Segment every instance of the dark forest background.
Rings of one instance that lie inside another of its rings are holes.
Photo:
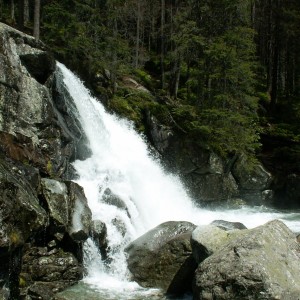
[[[260,157],[269,168],[285,168],[292,172],[300,172],[300,64],[299,60],[300,40],[300,0],[294,0],[135,0],[34,0],[0,0],[0,20],[30,34],[46,43],[55,56],[83,78],[96,95],[100,95],[105,101],[107,108],[133,120],[138,130],[144,132],[144,118],[146,110],[155,116],[161,124],[168,126],[199,143],[204,144],[222,156],[243,153],[253,157]],[[136,88],[136,81],[148,90]]]

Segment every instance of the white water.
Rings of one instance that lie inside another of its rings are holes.
[[[198,225],[207,224],[217,219],[241,222],[251,228],[276,218],[285,219],[286,224],[294,231],[300,231],[300,226],[298,222],[293,220],[296,215],[281,213],[262,208],[252,208],[246,207],[235,210],[208,210],[195,207],[189,198],[180,182],[176,177],[165,173],[159,163],[149,155],[146,143],[134,130],[130,123],[106,112],[102,104],[92,97],[77,77],[64,66],[58,62],[59,68],[63,74],[66,87],[73,98],[79,112],[80,120],[89,141],[92,156],[84,161],[76,161],[74,165],[80,177],[78,183],[83,186],[93,215],[93,220],[100,220],[106,223],[108,231],[108,239],[112,254],[112,261],[108,269],[101,261],[101,257],[91,240],[85,244],[85,263],[88,268],[88,274],[84,281],[94,287],[101,289],[105,288],[113,293],[117,291],[125,294],[140,290],[137,284],[128,282],[125,258],[122,250],[129,242],[162,222],[173,220],[189,221]],[[125,202],[131,217],[130,219],[125,211],[101,202],[101,198],[106,188],[108,188]],[[124,237],[116,225],[116,219],[126,227],[126,233]]]

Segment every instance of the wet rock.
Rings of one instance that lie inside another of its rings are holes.
[[[300,292],[300,245],[297,243],[294,234],[280,221],[276,220],[250,230],[243,230],[239,231],[237,237],[230,240],[224,245],[201,263],[195,273],[194,290],[194,299],[213,299],[217,300],[224,299],[234,299],[238,300],[247,299],[282,299],[286,300],[298,299]]]
[[[157,149],[159,153],[163,153],[169,146],[170,141],[170,137],[174,134],[173,133],[170,128],[170,127],[160,124],[158,120],[148,111],[147,111],[146,115],[147,127],[147,131],[148,129],[150,139],[155,148]]]
[[[92,213],[88,205],[87,200],[84,193],[83,188],[76,183],[69,181],[66,184],[68,190],[69,202],[69,209],[71,209],[71,213],[72,219],[68,230],[70,235],[74,240],[79,242],[86,240],[89,236],[91,226],[92,218]]]
[[[122,235],[123,238],[125,236],[127,231],[126,229],[126,225],[123,220],[118,217],[117,217],[112,220],[112,224],[116,227],[117,231]]]
[[[107,257],[107,245],[108,247],[107,239],[107,231],[106,224],[103,222],[99,220],[94,220],[92,221],[91,230],[91,234],[90,234],[95,243],[99,249],[101,253],[102,258],[104,261]]]
[[[111,205],[115,206],[120,209],[123,210],[125,210],[129,218],[130,218],[130,215],[127,206],[123,200],[117,195],[112,192],[109,188],[106,188],[103,194],[102,199],[103,202],[108,204]]]
[[[27,181],[23,174],[15,171],[15,166],[3,160],[0,160],[0,232],[0,265],[6,266],[8,261],[8,257],[12,257],[12,252],[16,249],[20,249],[28,239],[40,232],[47,225],[48,221],[47,215],[44,209],[39,205],[39,201],[35,192]],[[8,273],[9,269],[7,269],[4,274]]]
[[[36,283],[29,287],[27,294],[33,300],[51,300],[54,298],[54,294],[50,287],[49,288],[46,284],[40,283]]]
[[[74,241],[79,242],[86,240],[89,235],[91,223],[91,212],[87,204],[87,200],[81,187],[77,184],[73,182],[64,182],[51,179],[43,178],[41,182],[43,194],[53,222],[53,226],[52,230],[54,235],[57,232],[62,233],[66,231]]]
[[[192,255],[192,251],[190,243],[191,234],[195,227],[192,223],[186,222],[166,222],[154,228],[130,244],[125,250],[128,255],[128,267],[132,275],[134,280],[144,287],[150,287],[161,288],[166,292],[172,294],[180,294],[190,289],[193,275],[196,265]]]
[[[239,222],[232,222],[221,220],[215,220],[210,224],[216,226],[222,229],[227,231],[229,230],[240,229],[238,230],[247,229],[247,227],[243,224]]]

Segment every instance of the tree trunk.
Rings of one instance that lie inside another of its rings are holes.
[[[140,0],[138,0],[137,5],[137,20],[136,37],[136,45],[135,62],[135,67],[138,68],[139,62],[139,56],[140,38],[140,31],[141,13],[141,5]]]
[[[25,26],[28,25],[29,21],[29,0],[24,0],[24,24]]]
[[[11,0],[11,19],[12,23],[15,23],[15,4],[14,0]]]
[[[19,30],[23,31],[24,29],[24,0],[18,0],[18,26]]]
[[[40,0],[35,0],[34,13],[34,29],[33,34],[36,40],[38,41],[40,37]]]
[[[165,85],[165,81],[164,64],[164,59],[165,43],[164,39],[165,39],[164,33],[165,21],[165,0],[161,0],[161,52],[160,50],[161,57],[160,61],[161,71],[161,88],[164,89]]]
[[[0,0],[0,19],[2,19],[3,13],[3,0]]]

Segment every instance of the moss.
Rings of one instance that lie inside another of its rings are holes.
[[[15,230],[12,230],[9,234],[10,247],[14,247],[13,248],[23,244],[23,238],[19,231]]]
[[[26,279],[24,277],[20,276],[19,279],[19,287],[22,288],[26,287],[27,285]]]

